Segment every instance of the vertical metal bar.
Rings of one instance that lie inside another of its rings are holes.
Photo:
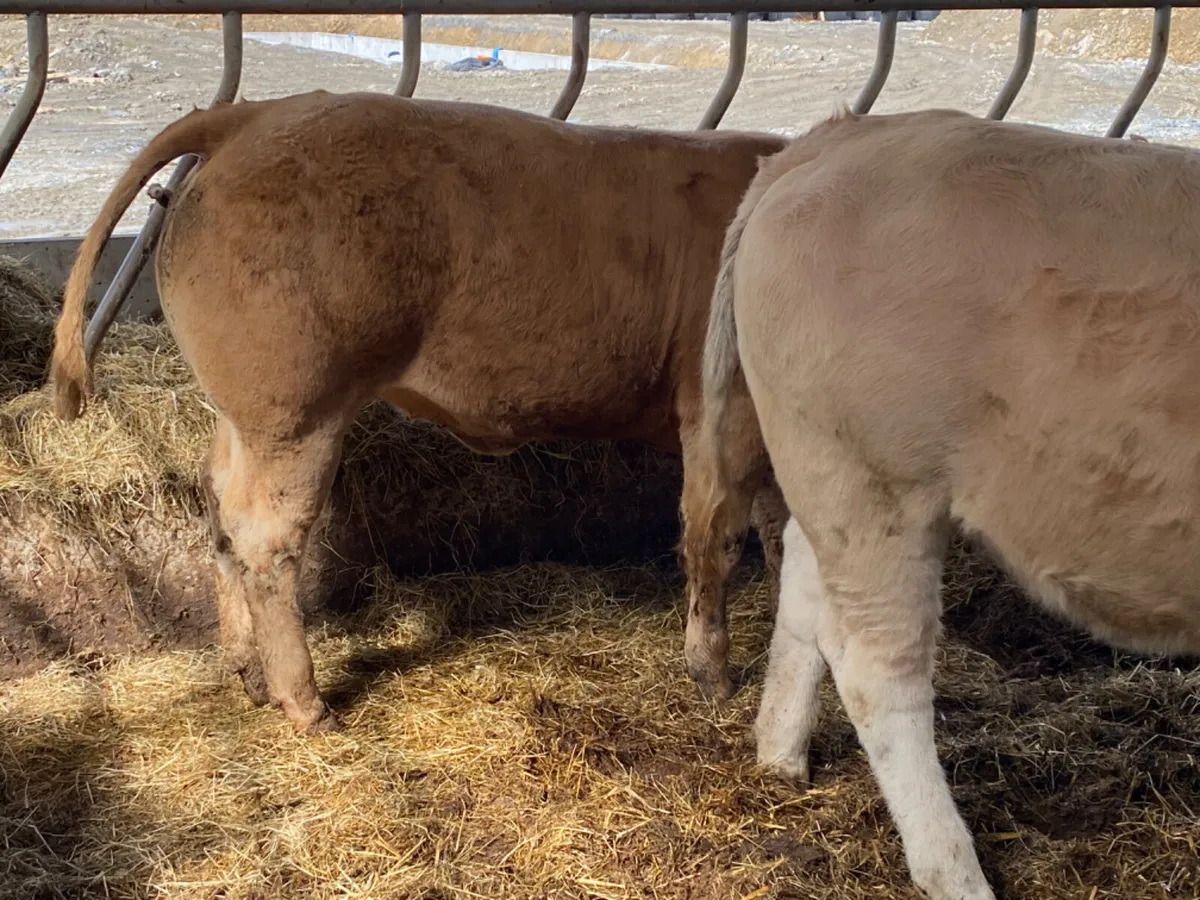
[[[1171,7],[1164,6],[1155,8],[1150,52],[1147,63],[1139,79],[1109,128],[1106,137],[1119,138],[1123,136],[1155,84],[1160,73],[1167,55],[1170,29]]]
[[[730,39],[729,60],[726,72],[722,82],[698,125],[697,130],[714,130],[722,119],[739,87],[744,71],[747,51],[748,29],[748,12],[737,12],[730,15]]]
[[[567,82],[548,115],[551,119],[565,120],[575,104],[581,92],[586,77],[590,47],[590,13],[583,12],[572,15],[572,28],[571,61]]]
[[[2,176],[38,109],[47,83],[48,65],[48,28],[45,13],[33,12],[26,15],[27,37],[28,75],[22,94],[0,134],[0,176]]]
[[[877,49],[873,68],[866,83],[862,89],[852,108],[852,112],[857,115],[865,115],[869,112],[887,80],[893,60],[897,25],[897,10],[888,10],[881,13]]]
[[[1022,10],[1020,19],[1017,58],[1011,72],[988,112],[987,117],[994,120],[1004,119],[1023,86],[1031,67],[1036,43],[1036,30],[1039,10],[1035,7],[1029,7]]]
[[[422,14],[418,12],[405,12],[402,18],[402,58],[400,79],[394,92],[395,96],[409,98],[413,96],[420,72],[422,36],[421,32]]]
[[[168,202],[197,163],[199,158],[189,153],[179,160],[164,192],[158,191],[162,199],[154,203],[144,225],[127,254],[87,326],[85,333],[85,351],[89,363],[93,361],[100,344],[149,258],[153,254],[165,220]],[[222,14],[222,30],[224,61],[222,77],[213,104],[234,102],[240,83],[243,53],[241,12],[227,12]]]

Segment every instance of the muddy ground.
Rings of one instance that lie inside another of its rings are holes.
[[[221,73],[220,37],[216,17],[194,17],[168,25],[168,18],[51,17],[51,80],[40,112],[0,185],[0,237],[83,232],[128,160],[154,132],[196,105],[208,105]],[[590,74],[572,121],[690,129],[698,122],[721,78],[727,25],[719,22],[666,22],[596,19],[592,30],[597,55],[623,53],[634,59],[674,61],[678,65],[658,71],[601,71]],[[852,101],[871,69],[877,30],[871,22],[752,22],[746,76],[722,127],[796,132],[830,112],[838,100]],[[879,112],[947,105],[984,113],[1011,68],[1013,51],[1003,24],[1008,15],[1015,35],[1016,12],[942,22],[900,24],[894,70],[874,109]],[[1141,61],[1039,56],[1010,117],[1094,133],[1102,133],[1140,71]],[[389,91],[395,84],[399,68],[342,55],[246,41],[242,94],[249,99],[264,99],[312,89]],[[540,112],[549,110],[564,81],[563,72],[450,72],[439,66],[425,65],[416,92],[421,97],[480,101]],[[1170,62],[1132,130],[1149,138],[1200,145],[1200,67]],[[521,18],[483,16],[473,32],[444,17],[430,17],[425,26],[426,41],[507,35],[506,46],[564,50],[570,25],[566,17]],[[10,16],[0,22],[0,66],[24,63],[24,24]],[[7,115],[20,93],[22,78],[0,78],[0,116]],[[145,204],[134,204],[122,227],[137,227],[145,213]],[[317,25],[348,30],[346,23],[327,16]],[[247,17],[246,31],[265,26],[257,17]],[[1133,37],[1149,20],[1132,19]]]

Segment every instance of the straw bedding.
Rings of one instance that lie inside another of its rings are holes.
[[[728,705],[708,705],[682,671],[681,577],[671,557],[631,564],[630,522],[649,521],[671,544],[676,505],[669,462],[587,451],[573,462],[526,453],[521,471],[493,461],[468,462],[439,438],[378,413],[356,432],[341,491],[374,519],[380,496],[429,491],[444,505],[429,513],[413,501],[410,573],[434,563],[487,562],[493,535],[564,531],[547,497],[571,494],[616,468],[615,493],[638,501],[633,519],[596,504],[576,513],[577,531],[536,545],[551,557],[573,543],[612,565],[510,560],[505,568],[413,576],[402,566],[354,568],[362,604],[311,629],[319,682],[343,714],[344,732],[307,739],[295,737],[277,711],[250,708],[210,648],[129,654],[101,634],[89,653],[70,641],[42,646],[51,665],[0,686],[0,898],[162,897],[249,900],[268,898],[808,898],[850,900],[913,898],[898,842],[865,760],[830,688],[813,755],[816,786],[804,792],[765,776],[754,766],[752,731],[771,617],[771,598],[755,562],[737,571],[731,607],[735,662],[744,687]],[[1120,657],[1035,613],[989,565],[960,547],[946,575],[947,636],[938,662],[939,751],[1001,898],[1179,898],[1200,896],[1200,673],[1182,664]],[[115,558],[113,579],[127,576],[136,614],[152,608],[134,586],[172,580],[195,594],[190,616],[208,607],[193,480],[209,417],[161,329],[126,325],[108,343],[97,404],[70,428],[53,425],[38,394],[46,343],[14,335],[10,319],[1,323],[7,397],[0,412],[0,545],[4,613],[54,593],[62,570],[14,551],[18,538],[68,556],[76,605],[55,608],[51,623],[69,638],[96,603],[114,619],[121,608],[94,573]],[[467,515],[461,503],[488,478],[508,484]],[[136,543],[153,530],[167,560],[152,577],[152,553]],[[194,557],[196,584],[188,588],[170,560]],[[495,533],[476,524],[503,517]]]
[[[735,657],[750,685],[725,707],[709,707],[682,673],[676,575],[655,567],[588,569],[542,564],[489,573],[401,580],[376,572],[375,604],[312,633],[320,678],[347,720],[343,734],[297,739],[275,710],[251,710],[209,651],[64,660],[4,690],[1,702],[0,897],[335,898],[912,898],[897,840],[853,732],[832,695],[814,747],[816,787],[801,793],[755,769],[750,728],[758,696],[770,601],[762,582],[744,577],[734,605]],[[938,672],[940,750],[990,876],[1006,898],[1178,898],[1198,896],[1197,814],[1200,810],[1200,674],[1120,660],[1035,617],[1013,638],[1038,640],[1039,652],[1027,654],[1004,638],[1015,599],[994,592],[993,576],[960,559],[951,589],[959,600]]]

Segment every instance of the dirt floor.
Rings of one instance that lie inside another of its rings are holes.
[[[862,752],[830,686],[813,752],[815,787],[800,791],[756,769],[752,731],[773,610],[756,562],[737,572],[731,624],[741,692],[727,705],[707,705],[682,670],[681,578],[668,549],[675,515],[671,464],[635,454],[529,452],[496,464],[467,460],[446,436],[406,431],[392,417],[363,419],[341,481],[343,522],[358,518],[394,567],[356,569],[354,597],[372,600],[350,614],[323,618],[311,629],[319,680],[345,719],[344,733],[307,740],[293,736],[277,711],[251,709],[212,651],[208,576],[190,564],[205,557],[194,480],[211,416],[162,332],[128,325],[105,344],[95,407],[72,427],[52,424],[37,393],[47,346],[44,331],[0,320],[0,590],[12,601],[0,613],[0,670],[25,674],[0,683],[0,900],[115,897],[196,900],[535,898],[913,900],[901,849]],[[946,578],[946,626],[937,680],[939,752],[999,900],[1172,900],[1200,897],[1200,673],[1193,662],[1136,659],[1104,649],[1036,612],[977,555],[957,554]],[[221,73],[216,17],[188,20],[51,18],[52,80],[40,115],[0,186],[0,237],[83,231],[127,160],[152,133],[194,105],[206,105]],[[692,128],[720,79],[725,24],[595,20],[595,54],[673,65],[665,70],[594,72],[575,111],[574,120]],[[753,23],[746,78],[724,126],[795,133],[856,93],[872,63],[876,30],[868,23]],[[877,111],[943,104],[985,111],[1011,66],[1014,14],[967,14],[901,27],[894,70]],[[1105,26],[1116,36],[1084,47],[1064,13],[1045,14],[1041,53],[1012,117],[1100,133],[1141,69],[1124,55],[1149,13]],[[243,94],[255,99],[315,88],[391,90],[398,70],[344,56],[247,42]],[[417,96],[479,100],[539,111],[551,107],[563,73],[457,73],[424,68]],[[1181,48],[1132,130],[1153,139],[1196,143],[1200,70],[1186,63],[1187,21],[1180,18]],[[432,16],[424,37],[547,51],[565,50],[566,21],[490,17],[481,25]],[[322,28],[399,36],[397,20],[329,18]],[[114,589],[97,606],[80,602],[78,573],[106,571]],[[23,58],[24,26],[0,20],[0,67]],[[445,572],[459,563],[504,563],[503,569],[419,577],[422,566]],[[22,83],[0,71],[0,117],[15,103]],[[39,287],[0,279],[0,304],[14,310],[5,289],[32,297]],[[485,484],[502,485],[485,509],[465,503]],[[245,27],[297,27],[285,16]],[[563,566],[573,551],[597,566]],[[636,545],[655,561],[630,564]]]

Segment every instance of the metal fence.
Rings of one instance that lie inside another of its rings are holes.
[[[0,178],[38,109],[46,84],[49,58],[47,19],[48,14],[221,14],[225,68],[213,102],[232,102],[238,90],[242,65],[242,14],[268,13],[341,14],[395,14],[403,16],[401,73],[394,94],[413,97],[420,75],[422,14],[568,14],[572,16],[571,64],[564,87],[547,115],[565,121],[583,89],[588,66],[591,17],[659,14],[728,15],[731,28],[726,74],[696,128],[713,129],[720,123],[740,85],[746,61],[749,16],[770,13],[878,13],[878,41],[873,68],[852,106],[854,113],[868,114],[887,81],[894,55],[898,13],[910,11],[1021,9],[1015,65],[987,114],[991,119],[1004,119],[1022,87],[1032,64],[1039,9],[1018,0],[755,0],[751,4],[743,0],[0,0],[0,13],[26,16],[29,70],[24,90],[0,134]],[[1160,74],[1168,49],[1171,7],[1157,5],[1151,0],[1040,0],[1039,8],[1154,8],[1147,63],[1106,134],[1113,139],[1123,137]],[[154,203],[148,218],[113,279],[88,327],[87,348],[90,359],[156,246],[166,212],[165,202]],[[191,155],[181,160],[161,197],[169,197],[197,162]],[[1200,0],[1179,0],[1174,6],[1198,7]]]

